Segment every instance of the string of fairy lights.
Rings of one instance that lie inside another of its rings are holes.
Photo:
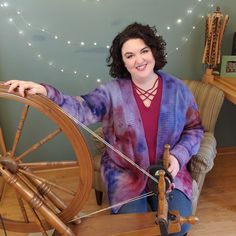
[[[53,68],[61,73],[65,73],[73,75],[74,77],[85,78],[89,78],[89,73],[85,73],[84,75],[79,74],[80,70],[79,68],[69,69],[69,67],[62,66],[56,63],[56,59],[54,60],[50,60],[41,52],[36,47],[33,42],[24,37],[29,31],[34,32],[39,32],[50,38],[59,42],[64,47],[79,47],[84,48],[97,47],[101,48],[105,51],[109,50],[110,46],[109,44],[104,45],[104,44],[95,40],[93,42],[77,41],[72,40],[68,37],[59,32],[55,33],[45,27],[33,25],[27,18],[22,10],[14,8],[9,2],[0,0],[0,10],[8,11],[8,18],[7,20],[10,25],[15,27],[20,37],[18,38],[25,40],[25,45],[31,48],[36,58],[43,62],[51,68]],[[204,13],[198,14],[197,16],[193,14],[200,5],[204,4],[207,13],[209,8],[213,8],[217,6],[217,1],[205,0],[196,0],[194,5],[190,8],[186,9],[182,17],[180,17],[172,24],[166,25],[162,31],[167,31],[162,33],[162,34],[170,32],[178,26],[181,26],[182,23],[187,20],[188,17],[196,17],[196,24],[191,26],[191,29],[180,39],[178,44],[175,48],[168,52],[168,56],[169,56],[178,51],[188,42],[192,33],[194,32],[205,17]],[[100,0],[90,0],[96,4],[100,4],[104,1]],[[100,77],[95,79],[98,83],[102,82]],[[81,0],[81,2],[86,3],[86,0]]]

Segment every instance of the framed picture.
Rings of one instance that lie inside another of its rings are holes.
[[[236,56],[226,55],[227,56],[222,56],[221,68],[220,77],[235,77],[236,79]]]

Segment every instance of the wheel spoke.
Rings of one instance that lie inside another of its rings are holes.
[[[24,124],[25,121],[28,113],[29,105],[25,105],[22,111],[22,112],[18,126],[17,130],[13,144],[10,156],[12,158],[14,157],[17,145],[19,141],[20,137],[22,133],[22,131]]]
[[[64,161],[62,162],[59,161],[55,162],[46,162],[28,163],[21,163],[17,165],[22,168],[27,167],[32,170],[41,170],[58,169],[72,167],[78,167],[78,162],[76,161]]]
[[[26,209],[25,208],[23,200],[21,198],[17,192],[15,191],[16,196],[20,209],[21,212],[24,220],[27,224],[29,221],[29,220]]]
[[[50,140],[54,138],[56,136],[61,132],[61,129],[60,128],[56,130],[48,135],[44,138],[42,139],[38,142],[33,145],[23,153],[14,160],[18,161],[21,160],[21,159],[30,153],[36,150],[41,146],[46,143]]]
[[[54,183],[43,178],[37,176],[21,169],[17,170],[21,173],[26,174],[24,175],[29,176],[37,179],[55,188],[67,193],[72,195],[75,196],[76,194],[77,193],[73,191],[58,185]]]
[[[3,135],[2,129],[0,126],[0,145],[2,152],[3,156],[5,156],[7,151],[6,152],[6,147]]]

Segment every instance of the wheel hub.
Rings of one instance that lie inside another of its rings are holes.
[[[12,159],[9,155],[9,153],[7,153],[6,156],[1,156],[0,154],[0,163],[9,171],[13,174],[15,174],[17,172],[18,168],[18,166],[14,159]]]

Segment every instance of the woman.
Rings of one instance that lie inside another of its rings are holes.
[[[182,216],[191,215],[192,209],[191,199],[192,195],[192,179],[187,169],[187,165],[193,155],[197,153],[203,134],[200,118],[195,101],[191,93],[182,81],[166,73],[160,71],[166,63],[165,47],[166,45],[162,37],[156,34],[156,28],[133,22],[114,38],[107,61],[110,68],[110,75],[116,79],[99,87],[87,95],[75,97],[65,95],[50,85],[42,84],[37,84],[33,82],[11,80],[4,84],[9,85],[9,93],[17,89],[23,97],[26,89],[31,94],[41,94],[49,98],[81,122],[87,125],[101,121],[103,126],[103,130],[106,141],[120,151],[145,170],[162,159],[165,144],[170,144],[170,164],[168,170],[174,179],[175,189],[169,194],[168,205],[170,210],[178,210]],[[123,159],[108,147],[101,162],[103,176],[107,189],[110,205],[138,196],[147,191],[147,180],[139,170]],[[146,212],[148,206],[145,198],[137,201],[125,204],[120,207],[113,207],[113,213]],[[148,202],[152,210],[156,210],[157,204],[156,197],[149,197]],[[183,225],[180,233],[172,235],[183,235],[189,230],[189,225]]]

